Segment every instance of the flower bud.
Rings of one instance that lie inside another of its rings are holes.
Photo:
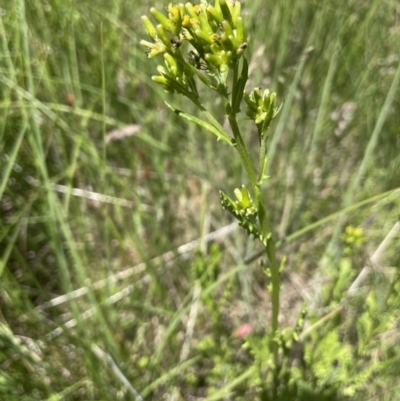
[[[270,93],[268,89],[267,88],[264,92],[263,97],[263,106],[264,110],[269,111],[269,110],[274,108],[275,104],[275,97],[276,97],[275,93]]]
[[[176,4],[170,4],[168,7],[168,14],[169,18],[174,26],[174,32],[177,36],[180,33],[182,24],[182,16],[180,8],[180,6]]]
[[[222,73],[226,73],[228,70],[228,65],[224,63],[225,64],[221,64],[220,68],[220,72]]]
[[[241,4],[239,1],[235,1],[233,2],[228,4],[232,16],[233,26],[235,29],[237,26],[237,20],[240,15],[241,8]]]
[[[141,18],[146,31],[150,37],[151,39],[156,40],[157,38],[157,33],[156,29],[152,23],[147,16],[142,16]]]
[[[232,28],[228,21],[227,20],[223,20],[221,23],[221,26],[224,31],[228,37],[229,36],[234,35],[233,32]]]
[[[234,35],[229,35],[228,38],[231,42],[234,48],[237,49],[238,46],[237,43],[236,39]]]
[[[257,112],[257,106],[252,97],[246,92],[245,91],[243,97],[247,105],[249,110],[248,113],[251,111],[253,113]]]
[[[225,33],[221,35],[221,42],[225,50],[230,51],[235,50],[235,47],[230,38]]]
[[[197,12],[200,6],[196,5],[197,6],[194,6],[190,3],[189,2],[185,4],[185,7],[191,18],[193,18],[199,21]]]
[[[250,96],[254,95],[253,96],[254,102],[259,106],[263,105],[262,104],[262,98],[261,94],[260,89],[259,87],[255,87]]]
[[[218,68],[220,67],[223,61],[222,61],[221,57],[208,53],[205,56],[205,60],[211,65]]]
[[[206,9],[206,10],[208,17],[209,20],[213,20],[218,24],[220,24],[223,20],[224,18],[221,12],[217,11],[213,6],[209,5],[208,5]]]
[[[183,18],[182,22],[182,26],[187,29],[191,29],[192,27],[191,18],[187,15],[186,14]]]
[[[151,43],[147,41],[143,40],[139,41],[141,45],[147,47],[148,49],[146,53],[148,58],[151,58],[156,56],[161,53],[165,52],[167,49],[165,45],[159,40],[157,39],[156,43]]]
[[[207,45],[209,45],[213,44],[211,37],[212,36],[205,33],[205,32],[199,29],[196,29],[195,32],[196,37],[202,42]]]
[[[175,58],[170,55],[169,53],[165,53],[164,55],[165,63],[168,69],[174,77],[177,77],[178,69],[178,64],[175,59]]]
[[[214,54],[218,55],[221,51],[221,47],[218,45],[214,43],[210,46],[210,48],[211,50],[213,54]]]
[[[157,21],[158,23],[162,25],[164,29],[170,32],[175,34],[179,34],[179,30],[178,32],[175,31],[175,27],[172,23],[166,16],[156,9],[157,8],[151,7],[150,12]]]
[[[189,16],[185,15],[184,20],[183,18],[182,26],[187,29],[190,30],[200,29],[201,27],[199,20],[195,18],[190,18]]]
[[[158,37],[164,44],[168,49],[171,49],[171,44],[170,40],[167,35],[164,29],[163,25],[159,24],[156,27]]]
[[[199,20],[201,25],[201,29],[207,34],[209,34],[209,35],[213,33],[213,30],[209,23],[206,11],[203,9],[201,9],[201,11],[198,15]]]
[[[233,27],[233,25],[232,16],[229,8],[227,2],[226,4],[226,0],[219,0],[219,5],[223,16],[226,21]]]
[[[239,16],[236,21],[236,38],[238,43],[240,44],[244,42],[244,32],[243,19]]]
[[[157,67],[158,72],[164,76],[168,75],[168,72],[167,71],[163,66],[159,65]]]
[[[151,79],[155,82],[165,85],[168,85],[168,83],[167,79],[163,76],[152,76]]]

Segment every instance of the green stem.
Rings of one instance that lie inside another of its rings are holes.
[[[260,178],[257,182],[256,174],[241,135],[234,110],[230,106],[229,101],[226,100],[225,105],[232,130],[236,142],[236,146],[244,166],[248,175],[251,187],[255,200],[261,229],[263,234],[267,236],[271,236],[271,230],[267,215],[261,197],[260,184],[262,180],[266,153],[266,142],[265,138],[261,141],[260,160]],[[280,301],[279,266],[277,262],[275,243],[272,237],[268,237],[265,247],[270,266],[272,289],[272,311],[271,334],[271,351],[273,355],[274,365],[274,394],[277,390],[279,371],[279,345],[275,339],[279,325],[278,319],[279,315]]]
[[[233,69],[233,76],[232,87],[231,102],[233,109],[235,105],[235,99],[237,96],[237,91],[238,73],[238,63],[236,63]],[[236,112],[236,110],[233,110],[233,112]]]
[[[234,100],[237,92],[238,68],[236,65],[234,72],[232,87],[232,100],[230,102],[226,85],[221,83],[217,89],[224,101],[225,108],[235,141],[235,146],[237,149],[249,179],[252,192],[258,212],[259,221],[262,232],[267,238],[265,245],[265,249],[270,266],[272,289],[272,309],[271,334],[270,350],[273,355],[274,365],[274,395],[276,395],[278,385],[279,367],[279,345],[276,339],[279,324],[278,320],[280,304],[279,266],[277,262],[275,242],[271,236],[271,230],[266,211],[262,201],[260,187],[265,172],[266,160],[266,134],[262,135],[259,165],[259,177],[257,180],[257,175],[242,137],[237,121]],[[207,117],[214,124],[220,125],[216,121],[197,100],[191,99]]]
[[[228,113],[228,118],[232,131],[235,141],[237,149],[248,176],[253,194],[254,198],[256,196],[257,186],[257,179],[256,174],[245,145],[242,137],[240,131],[236,118],[236,114],[233,112]],[[230,111],[230,104],[227,111]]]
[[[257,185],[256,192],[256,203],[258,211],[258,216],[262,232],[270,236],[267,240],[265,247],[270,266],[271,281],[272,287],[271,293],[272,309],[271,336],[270,349],[273,355],[274,363],[274,393],[277,389],[279,372],[278,365],[279,367],[279,345],[275,339],[278,330],[279,324],[278,320],[280,307],[280,292],[279,271],[279,267],[276,256],[276,247],[272,235],[267,215],[261,197],[260,187]]]
[[[261,139],[260,148],[259,168],[259,175],[258,182],[260,186],[264,178],[266,170],[266,141],[265,139]]]
[[[250,183],[255,199],[261,229],[264,235],[271,236],[271,231],[266,212],[261,197],[260,186],[257,180],[255,171],[244,143],[237,122],[235,113],[228,107],[228,117],[236,143],[236,146],[249,178]],[[279,346],[275,339],[278,329],[278,320],[280,304],[279,266],[277,262],[275,244],[273,238],[271,237],[267,239],[265,248],[270,265],[272,288],[272,311],[271,334],[271,351],[273,355],[275,367],[274,374],[275,388],[277,385],[278,378],[279,352]],[[264,144],[261,156],[264,160],[266,151]],[[265,140],[261,143],[265,143]]]
[[[264,179],[264,175],[266,170],[267,133],[268,126],[264,126],[264,123],[260,135],[261,140],[260,147],[259,170],[259,177],[256,195],[256,202],[259,220],[262,232],[270,234],[271,236],[267,241],[266,248],[267,255],[270,263],[270,267],[272,287],[272,324],[271,326],[272,338],[274,338],[278,329],[278,322],[280,302],[279,264],[278,266],[276,255],[276,248],[275,243],[272,237],[272,232],[265,208],[261,198],[261,184]],[[277,367],[278,359],[278,344],[273,340],[272,350],[273,350],[275,366]]]
[[[276,249],[274,240],[271,238],[267,241],[267,245],[266,249],[270,264],[272,287],[272,304],[273,310],[272,327],[272,331],[275,337],[278,328],[278,320],[280,304],[280,294],[279,271],[279,266],[277,262],[276,255]],[[276,346],[276,351],[278,345],[274,342]],[[277,363],[277,357],[276,360]]]

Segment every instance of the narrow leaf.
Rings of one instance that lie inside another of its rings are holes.
[[[217,129],[217,128],[210,124],[192,115],[185,113],[182,111],[175,108],[167,102],[164,103],[174,112],[174,113],[183,118],[204,128],[210,132],[217,136],[217,140],[221,140],[227,143],[232,146],[234,146],[233,145],[228,135],[224,132]]]
[[[233,106],[233,110],[236,114],[240,112],[240,105],[243,98],[244,93],[244,89],[248,79],[248,63],[247,59],[243,56],[243,63],[241,76],[239,78],[235,87],[234,102],[232,106]]]

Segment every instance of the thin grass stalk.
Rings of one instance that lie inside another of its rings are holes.
[[[378,142],[379,137],[382,131],[383,126],[386,121],[388,115],[391,107],[396,98],[396,93],[400,83],[400,64],[399,64],[384,103],[381,109],[373,131],[364,154],[362,161],[345,194],[343,200],[343,206],[348,207],[353,203],[356,192],[370,165],[372,165],[373,154]],[[345,220],[344,214],[338,221],[335,227],[335,230],[331,240],[328,246],[326,256],[334,253],[339,236],[342,231]]]

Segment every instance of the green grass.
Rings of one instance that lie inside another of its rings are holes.
[[[0,31],[0,196],[1,200],[0,257],[0,400],[158,400],[167,394],[171,400],[210,399],[260,399],[252,374],[252,357],[233,334],[242,323],[251,323],[260,339],[266,331],[270,309],[267,279],[260,269],[259,249],[236,229],[213,240],[206,235],[232,222],[219,206],[218,189],[233,190],[244,173],[228,147],[216,142],[213,136],[179,118],[162,103],[166,95],[149,77],[156,72],[157,63],[148,61],[138,41],[145,36],[139,19],[153,4],[128,1],[4,0],[1,6]],[[256,1],[243,3],[249,39],[251,85],[275,90],[283,107],[274,124],[269,145],[269,176],[264,192],[279,244],[279,254],[288,258],[282,284],[282,313],[285,324],[292,324],[304,300],[309,306],[308,327],[323,327],[303,334],[317,345],[328,332],[338,330],[342,342],[356,352],[349,371],[363,383],[353,399],[396,399],[399,386],[396,367],[400,353],[398,342],[399,234],[390,240],[379,259],[379,267],[368,275],[357,297],[341,304],[349,287],[399,219],[400,158],[400,79],[398,2],[394,1]],[[366,241],[347,256],[341,238],[346,225],[363,226]],[[107,136],[112,130],[134,124],[140,126],[138,133],[111,141]],[[250,148],[257,145],[257,135],[243,113],[240,121]],[[196,111],[176,97],[167,95],[168,102],[192,114]],[[346,400],[346,381],[341,379],[342,388],[331,399]],[[222,107],[209,98],[209,107],[222,113]],[[196,267],[203,269],[203,275],[196,275]],[[182,246],[197,239],[191,248]],[[156,2],[161,9],[169,2]],[[374,372],[363,379],[369,368]]]

